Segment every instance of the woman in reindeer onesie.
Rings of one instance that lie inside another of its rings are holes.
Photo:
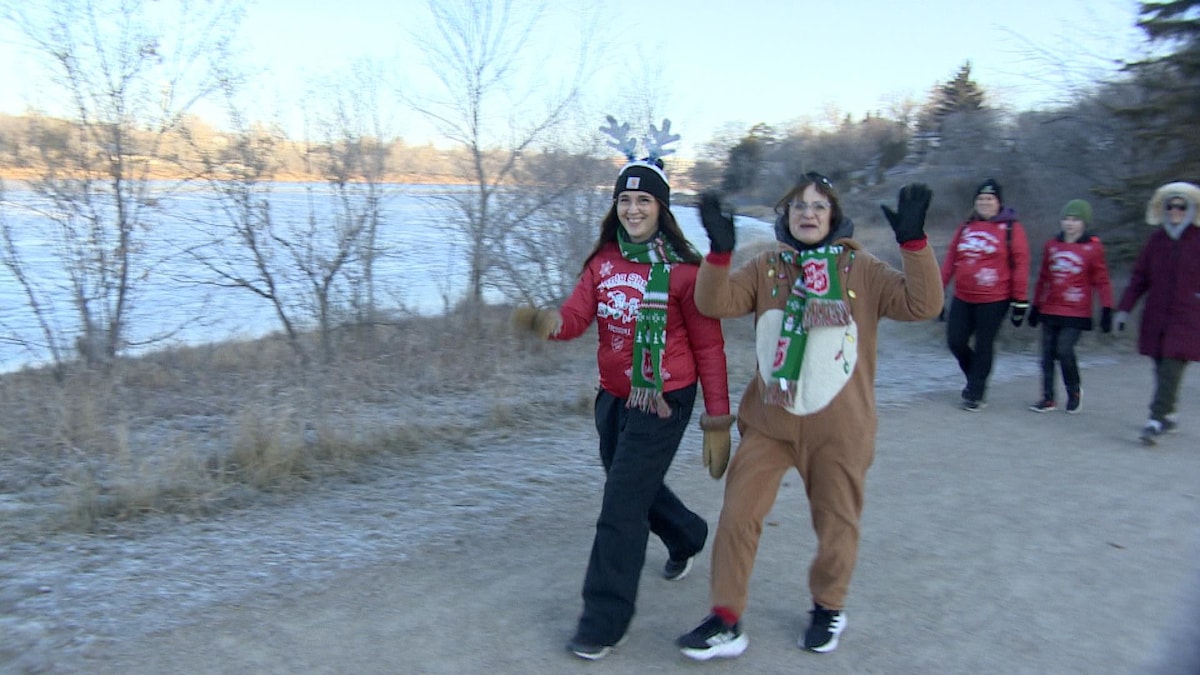
[[[809,172],[777,203],[776,248],[758,255],[731,273],[734,228],[714,193],[701,195],[701,218],[712,243],[696,282],[696,306],[706,315],[723,319],[753,313],[756,323],[758,369],[742,396],[737,416],[741,440],[728,468],[723,505],[712,549],[711,614],[696,628],[676,641],[683,653],[694,660],[739,656],[749,644],[740,622],[747,605],[748,586],[764,519],[774,503],[783,475],[794,466],[805,482],[818,549],[808,572],[812,599],[811,624],[799,641],[802,648],[817,652],[833,651],[846,624],[845,599],[856,560],[865,477],[873,458],[876,417],[874,394],[877,332],[881,317],[913,322],[938,316],[943,298],[938,264],[923,229],[932,192],[916,183],[901,189],[897,211],[882,207],[902,249],[903,273],[874,257],[851,238],[853,225],[843,214],[836,191],[826,177]]]

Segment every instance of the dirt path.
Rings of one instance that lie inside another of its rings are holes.
[[[562,649],[579,611],[579,591],[598,504],[600,479],[588,419],[574,419],[524,440],[497,434],[474,447],[396,461],[369,484],[347,484],[287,505],[235,514],[220,526],[181,522],[172,536],[124,546],[154,568],[107,577],[108,593],[70,595],[69,586],[81,568],[64,565],[53,582],[33,571],[13,582],[30,591],[0,600],[0,609],[26,621],[6,624],[33,634],[32,647],[8,664],[12,672],[168,673],[658,673],[699,671],[673,648],[672,640],[706,614],[709,559],[702,555],[688,580],[671,584],[656,576],[666,552],[652,541],[630,640],[598,664],[577,661]],[[1149,361],[1133,356],[1085,361],[1085,411],[1079,415],[1026,413],[1035,381],[1026,375],[994,387],[988,409],[975,415],[956,410],[957,384],[915,396],[883,393],[877,459],[870,475],[860,560],[850,598],[849,626],[837,653],[819,656],[799,651],[794,641],[807,619],[806,566],[814,550],[802,485],[795,476],[785,481],[762,541],[745,624],[752,646],[735,664],[739,672],[912,673],[1144,673],[1167,658],[1179,658],[1180,645],[1195,645],[1200,625],[1185,614],[1198,604],[1200,554],[1200,374],[1185,380],[1182,431],[1152,450],[1135,442],[1150,387]],[[721,488],[700,468],[698,435],[688,438],[668,480],[687,502],[716,524]],[[77,611],[66,642],[63,627],[31,628],[30,607],[54,600],[98,604]],[[88,621],[120,621],[124,615],[131,629],[89,630]],[[31,566],[41,559],[10,551],[0,561]],[[170,590],[177,576],[191,591]]]

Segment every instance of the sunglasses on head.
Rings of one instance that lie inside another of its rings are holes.
[[[817,172],[812,171],[804,173],[803,178],[811,182],[821,184],[829,189],[833,189],[833,186],[830,180],[825,176]]]
[[[1186,211],[1188,207],[1186,203],[1168,203],[1165,208],[1169,211],[1175,210],[1178,211]]]

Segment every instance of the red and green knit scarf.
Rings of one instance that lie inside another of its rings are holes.
[[[846,326],[851,320],[849,308],[842,298],[842,288],[837,262],[838,255],[845,249],[842,245],[832,245],[799,252],[786,251],[779,255],[784,262],[799,269],[785,306],[783,320],[775,352],[773,367],[766,393],[766,402],[791,407],[795,400],[809,329],[817,327]]]
[[[627,234],[622,227],[618,232],[618,242],[623,258],[632,262],[650,264],[650,270],[637,315],[631,374],[631,391],[627,405],[666,418],[672,412],[663,397],[662,360],[667,340],[666,328],[671,264],[684,261],[659,232],[645,243],[630,242]]]

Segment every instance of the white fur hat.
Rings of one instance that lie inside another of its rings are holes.
[[[1197,209],[1200,204],[1200,188],[1193,184],[1185,182],[1173,182],[1162,186],[1156,190],[1147,207],[1146,214],[1146,223],[1153,226],[1162,225],[1166,220],[1165,206],[1169,199],[1175,197],[1182,198],[1188,202],[1188,219],[1191,224],[1200,227],[1196,220]]]

